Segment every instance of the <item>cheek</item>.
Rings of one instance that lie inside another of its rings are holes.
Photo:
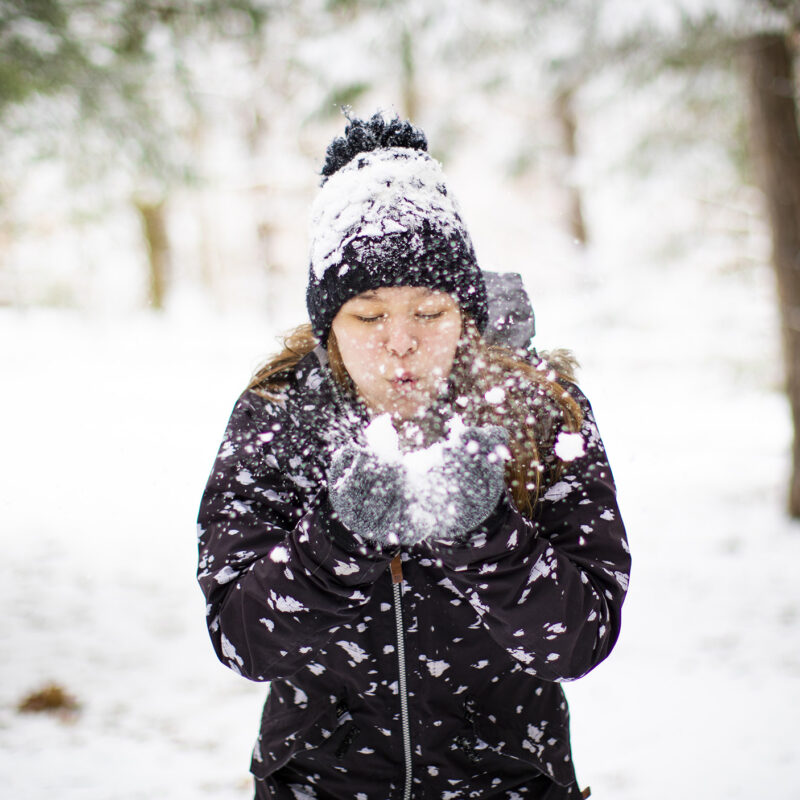
[[[435,365],[434,370],[439,377],[448,378],[452,370],[453,366],[456,349],[454,345],[452,348],[442,349],[438,354],[437,360]]]
[[[460,325],[453,325],[437,331],[429,338],[429,349],[431,365],[441,376],[447,377],[451,371],[461,332]]]
[[[371,379],[378,371],[377,348],[372,336],[350,336],[337,337],[340,355],[345,368],[350,376],[357,386],[362,386]]]

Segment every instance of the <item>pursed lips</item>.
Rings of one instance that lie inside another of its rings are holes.
[[[410,373],[400,373],[387,380],[389,384],[395,388],[402,389],[409,389],[416,388],[418,384],[418,379]]]

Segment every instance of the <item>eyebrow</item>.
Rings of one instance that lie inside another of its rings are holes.
[[[380,298],[376,290],[368,290],[352,298],[355,299],[374,300]],[[437,294],[438,292],[428,287],[419,286],[421,287],[414,287],[423,290],[426,296]]]

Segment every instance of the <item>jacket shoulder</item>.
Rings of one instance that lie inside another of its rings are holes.
[[[259,390],[250,388],[244,391],[236,401],[231,416],[231,420],[238,419],[255,422],[289,418],[292,410],[302,399],[318,394],[325,381],[321,365],[315,353],[311,352],[306,355],[293,367],[282,374],[272,387]]]

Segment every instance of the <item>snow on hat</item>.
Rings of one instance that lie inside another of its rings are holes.
[[[315,335],[325,345],[332,321],[343,304],[360,293],[382,287],[422,286],[452,294],[482,332],[488,319],[486,287],[456,201],[447,188],[440,164],[426,152],[427,144],[424,133],[396,118],[386,123],[379,113],[367,121],[351,120],[344,139],[338,137],[328,149],[322,188],[312,206],[310,226],[310,260],[307,306]]]

